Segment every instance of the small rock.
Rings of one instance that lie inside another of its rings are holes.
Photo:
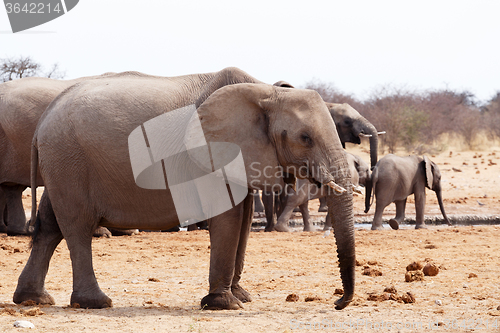
[[[370,276],[371,277],[378,276],[382,276],[383,274],[382,272],[376,269],[373,269],[369,267],[365,267],[362,273],[364,275]]]
[[[468,286],[469,285],[465,284],[464,283],[463,288],[468,288]]]
[[[35,316],[42,315],[46,314],[42,311],[41,311],[39,307],[35,307],[27,310],[21,309],[20,312],[22,314],[28,316]]]
[[[386,292],[392,294],[396,294],[397,292],[396,288],[393,286],[388,286],[390,287],[386,287],[384,290],[384,292]]]
[[[478,277],[477,274],[473,273],[469,273],[468,279],[469,278],[474,278]]]
[[[14,327],[21,328],[31,328],[29,329],[35,328],[34,324],[28,321],[25,321],[21,320],[19,321],[15,321],[13,325]]]
[[[500,310],[500,304],[497,308],[497,310]]]
[[[160,282],[160,280],[156,278],[152,277],[148,278],[148,281],[155,282]]]
[[[133,284],[137,284],[140,282],[136,279],[135,279],[130,282]]]
[[[317,301],[321,300],[321,298],[317,296],[308,296],[305,298],[305,302]]]
[[[435,276],[439,273],[439,269],[436,265],[432,263],[427,263],[423,269],[423,272],[425,276]]]
[[[408,282],[419,281],[423,281],[424,279],[424,274],[420,271],[407,271],[405,275],[405,281]]]
[[[405,303],[415,303],[416,300],[414,296],[411,292],[407,292],[407,293],[402,295],[401,298],[401,300]]]
[[[364,266],[365,264],[366,263],[362,260],[360,260],[356,259],[356,266]]]
[[[342,295],[344,294],[344,290],[339,288],[336,288],[334,292],[334,295]]]
[[[286,297],[286,301],[289,302],[297,302],[299,300],[299,296],[296,294],[290,294]]]
[[[435,300],[435,304],[439,305],[440,307],[442,305],[442,301],[440,300]]]
[[[380,301],[378,302],[389,300],[391,294],[387,293],[383,293],[385,294],[376,295],[378,294],[372,294],[368,296],[367,300],[372,301]]]
[[[406,267],[407,272],[408,271],[414,271],[421,270],[423,267],[422,263],[418,262],[414,262],[410,264]]]
[[[369,265],[376,265],[379,263],[375,260],[370,260],[366,263]]]

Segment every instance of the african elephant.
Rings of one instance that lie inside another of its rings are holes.
[[[284,186],[284,180],[295,177],[306,178],[315,183],[335,188],[337,192],[329,196],[329,211],[335,220],[334,229],[344,294],[336,303],[336,309],[342,309],[350,303],[354,294],[355,260],[352,190],[347,162],[333,122],[323,101],[316,91],[282,88],[260,83],[233,84],[241,70],[230,68],[216,73],[191,75],[169,78],[162,78],[136,73],[126,73],[107,78],[79,83],[59,95],[45,112],[37,127],[33,142],[33,171],[39,163],[46,188],[38,212],[30,257],[21,275],[13,299],[16,304],[29,299],[41,304],[54,304],[54,300],[43,287],[52,253],[62,239],[66,240],[72,262],[73,280],[72,304],[78,303],[82,308],[100,308],[112,306],[112,300],[100,290],[92,266],[91,234],[96,225],[115,227],[159,230],[168,229],[182,222],[173,197],[186,194],[177,191],[178,179],[171,184],[168,171],[173,162],[186,162],[175,169],[182,176],[194,176],[183,172],[195,167],[210,172],[219,167],[215,158],[200,162],[205,153],[219,157],[219,151],[206,153],[220,142],[238,148],[237,158],[243,169],[223,167],[223,174],[244,173],[246,180],[238,185],[246,192],[241,200],[232,199],[228,210],[209,218],[210,248],[209,294],[200,301],[203,309],[239,309],[252,298],[239,284],[252,220],[253,202],[252,189],[269,190],[275,186]],[[152,141],[145,124],[159,116],[174,120],[180,114],[190,120],[185,123],[176,120],[170,125],[181,126],[187,130],[164,130]],[[225,185],[219,190],[208,193],[211,199],[220,201],[233,192],[232,182],[213,171]],[[179,144],[189,145],[189,150],[158,161],[153,153]],[[150,166],[162,180],[153,182],[136,173],[134,165]],[[265,177],[264,168],[283,171],[282,176]],[[131,135],[144,138],[139,143],[129,140]],[[148,187],[138,186],[138,180],[148,183]],[[129,154],[129,147],[140,154]],[[31,183],[37,182],[35,172]]]
[[[26,217],[22,202],[22,193],[30,183],[30,165],[31,143],[39,118],[53,99],[65,89],[81,81],[95,78],[98,76],[68,80],[56,80],[47,78],[31,77],[7,82],[0,84],[0,232],[5,232],[9,235],[27,234],[27,224]],[[35,186],[43,186],[43,180],[37,176],[38,182]],[[104,76],[113,74],[107,72]]]
[[[288,226],[288,223],[294,208],[298,206],[302,215],[304,226],[303,231],[314,231],[312,224],[309,220],[309,216],[308,201],[317,198],[325,198],[327,194],[324,188],[321,189],[306,180],[299,179],[297,181],[295,190],[290,187],[287,188],[287,195],[283,197],[284,199],[282,203],[283,206],[281,215],[279,216],[277,224],[274,226],[274,230],[284,232],[292,231]],[[370,178],[370,167],[359,156],[345,152],[350,171],[351,177],[351,183],[356,187],[355,191],[359,193],[362,190],[357,188],[358,185],[365,185]],[[331,220],[329,216],[326,217],[325,230],[331,227]]]
[[[449,225],[451,225],[446,215],[443,204],[441,183],[441,175],[438,166],[426,156],[421,157],[416,155],[402,157],[390,154],[379,161],[373,171],[372,176],[373,191],[376,201],[376,209],[374,219],[372,225],[372,230],[382,230],[382,215],[384,210],[390,203],[394,202],[396,206],[396,218],[390,219],[389,224],[395,230],[399,228],[399,224],[404,220],[406,201],[409,195],[414,194],[416,211],[416,229],[422,228],[426,228],[424,220],[425,198],[425,189],[426,187],[436,192],[437,197],[440,209],[445,221]],[[365,214],[371,209],[369,203],[365,208]],[[367,197],[371,196],[371,193],[366,193]]]
[[[357,111],[347,103],[340,104],[336,103],[326,103],[332,117],[336,126],[337,132],[344,149],[346,142],[360,144],[360,137],[368,137],[370,141],[370,149],[371,169],[377,164],[378,149],[378,136],[386,132],[378,132],[374,125],[372,124]],[[267,223],[265,230],[270,231],[274,230],[273,226],[275,225],[276,217],[276,211],[273,215],[266,213]],[[271,193],[263,194],[264,207],[270,205],[274,202],[273,198],[264,198],[274,195]],[[321,204],[319,210],[321,212],[327,211],[325,200],[320,200]],[[369,178],[365,185],[367,189],[371,189],[371,184]],[[275,84],[282,84],[286,87],[292,87],[291,85],[282,81]],[[266,212],[274,211],[271,207],[267,207]],[[365,202],[370,200],[365,198]]]

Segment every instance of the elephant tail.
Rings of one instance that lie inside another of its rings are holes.
[[[37,187],[38,160],[37,138],[36,133],[32,142],[31,151],[31,184],[32,206],[31,217],[29,225],[32,227],[35,225],[37,209],[37,197],[36,193]]]
[[[378,171],[377,167],[375,167],[370,178],[366,179],[365,194],[365,213],[368,213],[369,210],[372,204],[373,204],[376,185],[378,178]]]

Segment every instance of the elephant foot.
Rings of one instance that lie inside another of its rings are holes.
[[[397,221],[394,219],[390,219],[389,222],[390,227],[394,230],[398,230],[399,229],[399,225],[398,221]]]
[[[231,292],[226,292],[222,293],[211,293],[204,297],[201,302],[201,308],[207,310],[236,310],[243,309],[243,305],[241,301],[236,298]]]
[[[310,224],[305,224],[303,230],[305,232],[313,232],[317,230]]]
[[[70,304],[72,307],[87,308],[92,308],[96,309],[112,307],[112,300],[100,290],[97,297],[91,295],[87,291],[84,295],[80,295],[77,293],[73,292],[71,296]]]
[[[428,228],[426,224],[424,223],[420,224],[417,224],[415,227],[415,229],[426,229]]]
[[[20,304],[25,301],[32,301],[38,304],[52,305],[56,304],[52,296],[44,289],[42,293],[30,292],[18,291],[16,290],[13,297],[13,302],[17,304]]]
[[[274,226],[268,227],[266,226],[264,230],[266,232],[271,232],[275,230],[274,228],[275,228]]]
[[[130,236],[139,234],[139,230],[137,229],[116,229],[110,228],[109,230],[113,236]]]
[[[341,297],[341,298],[334,302],[336,311],[337,310],[341,310],[347,306],[352,300],[352,296],[350,299],[346,299],[345,296]]]
[[[7,228],[3,222],[0,222],[0,233],[7,233]]]
[[[252,299],[249,293],[245,290],[238,284],[239,285],[233,286],[231,287],[231,291],[234,297],[238,298],[237,299],[243,303],[250,302],[252,301]]]
[[[326,206],[320,206],[318,210],[318,212],[328,212],[328,207]]]
[[[274,226],[274,230],[280,232],[291,232],[292,230],[291,228],[284,224],[278,223]]]
[[[31,235],[31,234],[26,228],[22,229],[9,229],[9,226],[7,226],[7,228],[6,232],[8,236],[20,236],[20,235],[24,236]]]
[[[381,225],[372,225],[371,230],[384,230],[383,226]]]
[[[96,228],[93,234],[93,237],[103,237],[110,238],[112,235],[110,231],[107,228],[103,227],[100,227]]]

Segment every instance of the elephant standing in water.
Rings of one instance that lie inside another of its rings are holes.
[[[8,82],[0,84],[0,232],[5,232],[9,235],[23,235],[28,233],[26,217],[22,201],[22,193],[30,183],[30,159],[32,139],[38,122],[42,114],[55,97],[65,89],[79,82],[109,76],[115,73],[107,73],[100,76],[93,76],[70,80],[56,80],[47,78],[31,77]],[[109,237],[111,233],[105,228],[98,228],[95,234],[100,236],[105,235]],[[134,230],[113,230],[113,233],[131,234],[137,232]],[[38,176],[36,186],[43,186],[43,180]]]
[[[372,176],[373,191],[376,201],[376,209],[374,219],[372,225],[372,230],[383,230],[382,221],[382,215],[384,210],[390,203],[394,202],[396,206],[396,217],[389,220],[389,225],[394,229],[399,229],[399,224],[405,219],[405,210],[407,197],[413,193],[415,198],[416,218],[416,229],[422,228],[426,227],[424,220],[425,198],[425,187],[435,191],[440,209],[446,223],[451,225],[445,213],[442,196],[441,179],[441,175],[438,166],[427,158],[427,156],[422,157],[415,155],[403,157],[389,154],[379,161],[373,171]],[[368,203],[365,208],[365,214],[369,211],[371,203]],[[370,198],[371,194],[367,192],[366,196]]]
[[[93,269],[91,244],[93,231],[97,225],[112,227],[159,230],[171,228],[180,222],[174,199],[175,192],[171,183],[156,184],[159,189],[147,189],[137,186],[128,146],[130,133],[142,134],[143,123],[159,116],[169,117],[181,110],[196,108],[185,128],[199,124],[197,132],[164,131],[158,140],[141,146],[145,152],[184,142],[194,143],[193,149],[221,142],[239,147],[246,176],[244,184],[245,194],[241,202],[234,200],[232,208],[209,219],[210,249],[209,294],[201,300],[203,309],[238,309],[252,297],[239,284],[252,220],[253,204],[252,189],[269,190],[274,186],[284,186],[284,180],[299,176],[318,184],[335,188],[339,192],[328,197],[329,211],[335,220],[334,229],[344,294],[336,303],[336,309],[342,309],[350,303],[354,294],[355,268],[355,251],[352,190],[347,162],[331,116],[318,93],[310,90],[287,89],[259,83],[229,84],[241,70],[230,68],[219,72],[166,78],[130,73],[79,83],[59,95],[45,112],[38,125],[33,142],[33,171],[39,165],[46,188],[40,204],[30,257],[19,278],[14,298],[16,304],[29,300],[44,304],[54,304],[54,300],[43,287],[52,253],[63,238],[69,248],[73,271],[73,288],[71,304],[77,303],[83,308],[100,308],[112,306],[112,300],[99,289]],[[168,177],[166,159],[154,163],[150,154],[144,153],[143,165],[153,165],[160,175]],[[264,177],[263,168],[279,169],[280,167],[291,172],[282,177]],[[220,200],[225,189],[209,195],[213,199]],[[187,163],[199,165],[196,155],[190,160],[182,155]],[[31,181],[36,182],[36,172]],[[300,168],[306,172],[298,174]],[[331,175],[338,170],[338,176]]]

